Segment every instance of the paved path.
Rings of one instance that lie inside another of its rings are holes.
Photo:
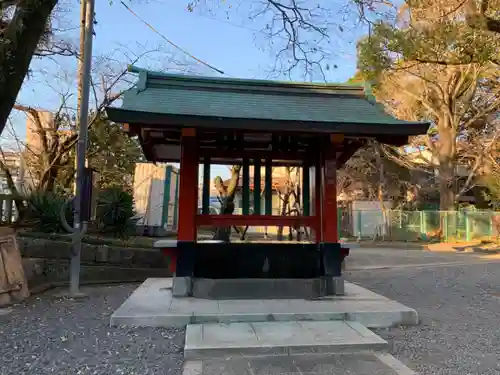
[[[337,354],[291,357],[282,357],[276,356],[264,357],[242,358],[230,360],[213,360],[194,363],[190,363],[184,375],[414,375],[406,369],[401,370],[400,364],[390,356],[382,354],[358,353],[356,354]]]
[[[460,266],[444,266],[427,268],[404,268],[354,272],[347,278],[385,296],[417,309],[421,320],[421,325],[376,333],[389,341],[393,348],[390,352],[409,367],[425,375],[500,375],[500,263],[491,264],[471,264]]]
[[[411,250],[384,248],[367,248],[355,247],[351,249],[350,254],[347,259],[346,271],[354,271],[371,269],[413,267],[438,266],[454,264],[469,264],[481,262],[500,262],[500,257],[497,259],[489,259],[484,254],[464,253],[456,253],[452,252],[442,253],[440,252],[436,253],[425,250]]]

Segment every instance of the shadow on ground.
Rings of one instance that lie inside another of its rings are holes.
[[[412,250],[385,248],[371,248],[355,247],[350,250],[350,254],[347,259],[346,268],[347,271],[354,271],[387,268],[437,266],[465,264],[469,263],[471,264],[488,261],[495,261],[493,256],[487,257],[484,253],[462,252],[436,252],[425,250]]]

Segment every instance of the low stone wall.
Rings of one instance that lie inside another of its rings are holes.
[[[112,265],[150,267],[153,268],[166,268],[168,264],[166,258],[156,249],[120,247],[103,245],[98,245],[82,244],[81,260],[83,264],[87,262],[103,265],[104,264]],[[71,243],[62,241],[44,239],[18,236],[17,238],[21,254],[25,258],[35,258],[59,260],[70,260]]]
[[[141,282],[150,277],[170,277],[167,260],[158,250],[143,248],[130,248],[100,245],[82,244],[80,281],[84,284],[122,282]],[[19,236],[17,240],[23,260],[23,264],[27,280],[31,290],[35,291],[40,288],[44,288],[54,285],[62,285],[67,283],[69,279],[69,266],[71,243],[67,242]]]

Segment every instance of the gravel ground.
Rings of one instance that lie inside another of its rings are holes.
[[[376,332],[393,343],[392,354],[422,375],[480,375],[500,374],[500,264],[472,264],[465,266],[436,267],[428,269],[400,269],[352,272],[347,279],[416,309],[421,317],[421,324],[417,326]]]
[[[89,298],[77,301],[54,298],[47,295],[30,299],[27,304],[8,310],[0,310],[0,375],[17,374],[126,374],[161,374],[176,375],[181,373],[184,330],[110,328],[108,324],[110,315],[136,287],[135,285],[88,288]],[[347,279],[414,308],[419,312],[422,321],[419,326],[377,332],[394,344],[392,354],[422,375],[481,375],[500,374],[500,264],[471,264],[464,266],[433,267],[427,270],[420,268],[391,269],[351,272]]]
[[[97,374],[101,375],[114,374],[139,375],[158,374],[176,375],[181,373],[184,330],[142,328],[144,329],[109,328],[109,316],[132,292],[138,285],[115,286],[89,288],[84,290],[90,296],[82,300],[72,300],[56,298],[46,295],[30,299],[26,305],[14,307],[10,313],[4,309],[0,316],[0,375],[39,374]]]

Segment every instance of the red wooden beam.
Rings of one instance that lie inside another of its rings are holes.
[[[213,226],[217,227],[236,226],[271,226],[312,227],[316,225],[316,217],[312,216],[281,216],[275,215],[271,216],[263,215],[197,215],[196,220],[197,226]]]
[[[227,165],[231,166],[242,163],[242,158],[234,159],[226,159],[214,158],[216,159],[211,158],[212,164],[221,165]],[[294,167],[296,166],[301,167],[304,163],[305,162],[301,160],[291,161],[276,161],[276,159],[273,159],[273,164],[272,162],[273,167],[278,167],[287,166]],[[203,163],[203,158],[200,158],[200,163]],[[172,161],[168,160],[165,162],[175,162],[177,161]]]
[[[245,150],[241,149],[232,151],[227,150],[213,149],[205,149],[201,148],[199,151],[199,156],[202,157],[207,156],[213,158],[223,158],[240,159],[244,158],[255,159],[259,158],[261,159],[270,158],[274,160],[280,160],[301,161],[311,156],[304,152],[286,152],[258,150]]]

